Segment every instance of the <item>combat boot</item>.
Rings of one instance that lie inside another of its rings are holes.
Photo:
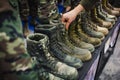
[[[120,15],[120,12],[119,11],[113,10],[107,7],[106,4],[106,0],[102,0],[102,4],[101,4],[103,9],[108,13],[113,15],[118,16]]]
[[[108,17],[108,18],[116,20],[116,16],[108,14],[108,13],[104,11],[101,5],[101,2],[97,7],[99,8],[96,8],[100,10],[99,13],[101,12],[101,15],[102,13],[104,17]]]
[[[42,66],[46,69],[51,73],[52,73],[57,76],[62,78],[70,80],[73,79],[73,80],[77,78],[78,77],[78,73],[76,69],[73,67],[67,65],[59,61],[53,56],[52,55],[49,50],[49,41],[47,35],[42,34],[38,33],[34,33],[36,34],[31,34],[27,36],[27,49],[30,54],[32,57],[36,57],[36,58],[38,61],[40,66]]]
[[[88,22],[90,25],[94,26],[94,30],[97,30],[95,31],[101,32],[105,35],[107,35],[109,32],[107,28],[103,27],[100,26],[96,24],[89,19]]]
[[[73,67],[77,68],[81,68],[82,64],[83,65],[80,59],[76,58],[77,57],[71,56],[67,53],[71,51],[72,50],[68,51],[70,50],[67,51],[67,48],[63,45],[61,45],[62,43],[58,41],[57,35],[58,37],[57,33],[57,29],[56,25],[46,24],[44,25],[39,25],[35,27],[35,33],[40,33],[45,34],[49,37],[50,43],[50,49],[51,53],[61,61]],[[64,48],[66,49],[63,49]]]
[[[95,27],[89,24],[88,21],[89,20],[88,17],[89,17],[87,13],[83,12],[85,13],[81,13],[80,17],[81,15],[81,22],[78,23],[81,24],[82,30],[87,34],[92,37],[98,38],[102,40],[105,38],[104,34],[100,32],[95,31],[94,27],[95,29]]]
[[[79,38],[84,41],[88,43],[92,44],[96,47],[100,45],[101,44],[101,40],[98,38],[91,37],[83,32],[81,25],[79,24],[79,20],[77,24],[71,24],[70,28],[71,27],[75,27],[76,34],[78,34]]]
[[[81,40],[77,34],[75,33],[75,29],[71,29],[73,28],[75,27],[69,28],[68,32],[69,38],[69,39],[72,45],[73,44],[75,46],[85,49],[90,50],[88,51],[93,52],[95,49],[93,45],[89,43],[87,43]]]
[[[101,12],[99,7],[97,5],[96,9],[98,17],[104,20],[112,23],[113,24],[115,24],[115,20],[108,17],[105,16],[107,15],[105,15]]]
[[[59,37],[59,41],[63,43],[66,45],[75,53],[79,54],[80,57],[81,53],[78,52],[82,52],[83,54],[86,55],[86,53],[90,53],[87,50],[84,50],[84,49],[88,49],[90,52],[93,52],[94,51],[94,46],[90,44],[90,45],[89,44],[87,45],[87,43],[85,45],[83,43],[86,43],[82,41],[81,42],[79,42],[79,46],[76,46],[71,43],[71,41],[69,40],[68,31],[65,29],[65,25],[61,23],[60,22],[59,20],[52,20],[51,22],[52,22],[52,24],[59,24],[59,26],[57,28],[59,28],[57,29],[58,31],[57,32],[58,32],[58,34],[60,37]],[[90,55],[90,54],[87,54],[87,55]],[[89,58],[88,59],[86,58],[87,61]],[[81,60],[83,60],[82,58]],[[83,48],[81,49],[81,48]],[[85,46],[86,45],[86,46]]]
[[[94,8],[95,9],[91,10],[90,14],[91,20],[101,26],[105,27],[109,29],[112,27],[112,23],[110,22],[105,21],[97,17],[96,9]]]
[[[89,50],[80,48],[79,46],[79,48],[72,45],[69,40],[68,37],[68,33],[69,32],[65,31],[65,27],[64,24],[60,24],[58,27],[57,31],[58,33],[58,38],[59,42],[61,42],[64,47],[62,48],[67,48],[64,50],[69,50],[69,55],[74,56],[82,60],[82,61],[86,61],[90,60],[92,56]],[[95,49],[93,48],[95,47],[91,46],[92,49],[90,50],[92,51]]]
[[[111,19],[114,19],[116,22],[117,18],[115,15],[113,15],[108,13],[102,8],[102,4],[101,6],[102,2],[99,6],[98,4],[98,7],[100,10],[102,14],[103,14],[107,17]]]

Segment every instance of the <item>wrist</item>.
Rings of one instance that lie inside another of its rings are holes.
[[[80,3],[78,6],[73,9],[76,14],[78,14],[85,9],[84,8]]]

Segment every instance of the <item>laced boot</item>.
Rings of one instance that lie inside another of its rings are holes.
[[[82,13],[81,16],[81,22],[78,23],[81,24],[82,30],[87,34],[92,37],[98,38],[102,40],[105,38],[104,34],[100,32],[95,31],[94,26],[90,25],[88,22],[88,17],[89,17],[87,13]],[[87,18],[86,19],[86,17],[87,17]]]
[[[70,51],[68,50],[67,52],[67,48],[62,45],[61,44],[58,40],[57,37],[58,36],[57,33],[57,29],[56,25],[46,24],[44,25],[39,25],[35,27],[35,33],[41,33],[45,34],[49,37],[50,43],[50,50],[53,55],[63,62],[73,67],[78,68],[79,68],[83,65],[80,59],[77,58],[69,55],[68,54],[71,50]],[[64,50],[65,48],[66,50]]]
[[[105,16],[107,15],[105,15],[101,12],[99,7],[97,5],[96,9],[98,17],[104,20],[112,23],[113,24],[115,24],[115,20],[108,17]]]
[[[94,26],[93,26],[90,24],[81,23],[82,31],[83,29],[84,33],[88,34],[90,36],[96,38],[100,38],[98,39],[103,40],[105,37],[103,33],[99,32],[94,30]]]
[[[91,20],[101,26],[105,27],[109,29],[112,27],[112,23],[110,22],[105,21],[97,17],[96,11],[95,7],[93,10],[91,10],[90,14]]]
[[[93,45],[89,43],[87,43],[81,40],[77,34],[75,33],[75,29],[74,28],[76,27],[72,27],[71,29],[70,27],[67,34],[70,36],[68,38],[72,45],[73,44],[74,46],[81,47],[79,48],[90,50],[88,51],[93,52],[95,49]]]
[[[57,37],[60,43],[61,41],[62,45],[63,45],[67,48],[64,50],[68,49],[70,51],[69,54],[69,55],[74,56],[82,60],[82,61],[86,61],[90,59],[91,59],[91,54],[88,50],[84,49],[85,48],[86,48],[91,47],[89,48],[91,52],[92,50],[93,52],[94,48],[91,44],[91,46],[88,46],[86,47],[81,44],[82,48],[83,46],[84,48],[82,49],[71,44],[71,42],[69,40],[68,35],[68,31],[66,30],[65,29],[64,23],[63,25],[61,22],[62,21],[56,20],[55,19],[51,21],[50,20],[51,24],[55,25],[56,24],[59,26],[57,28],[58,32],[57,30],[58,37]]]
[[[107,35],[109,31],[108,30],[107,28],[99,26],[93,22],[89,19],[88,18],[88,23],[93,26],[94,26],[94,30],[99,31],[97,32],[101,32],[105,35]]]
[[[78,34],[79,38],[84,41],[88,43],[92,44],[96,47],[100,45],[101,44],[101,40],[99,38],[95,38],[91,37],[83,32],[81,25],[80,26],[79,22],[76,24],[72,24],[71,27],[75,27],[76,34]]]
[[[106,4],[106,0],[102,0],[102,4],[101,4],[103,9],[110,14],[117,16],[119,16],[120,14],[120,12],[115,10],[113,10],[107,7]]]
[[[52,56],[52,54],[50,54],[49,48],[48,44],[49,46],[49,41],[47,36],[43,34],[37,33],[33,34],[31,34],[27,36],[27,49],[30,54],[32,57],[36,57],[36,58],[38,61],[40,65],[41,66],[45,67],[45,69],[51,73],[52,73],[57,76],[65,79],[71,80],[71,79],[73,80],[77,78],[78,77],[78,73],[76,69],[65,64],[59,61]]]
[[[101,3],[98,7],[102,13],[103,14],[107,17],[111,19],[114,19],[116,22],[117,18],[115,15],[108,14],[104,9],[103,10]]]
[[[69,41],[67,31],[65,31],[65,26],[62,24],[61,24],[58,26],[58,30],[57,28],[58,31],[57,30],[59,37],[58,35],[58,39],[60,43],[61,42],[64,47],[65,49],[66,47],[65,51],[66,49],[69,50],[69,54],[68,55],[74,56],[82,60],[82,61],[86,61],[90,60],[92,56],[91,55],[90,51],[86,49],[83,49],[79,47],[79,48],[72,45]],[[92,47],[91,45],[92,51],[94,49],[93,45]]]
[[[101,4],[102,4],[101,1],[97,7],[97,9],[100,9],[98,10],[100,14],[101,11],[101,15],[102,13],[104,17],[109,17],[107,18],[114,19],[115,21],[116,16],[108,14],[108,13],[104,11]]]

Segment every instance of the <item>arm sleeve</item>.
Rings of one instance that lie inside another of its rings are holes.
[[[93,8],[97,1],[98,2],[100,0],[81,0],[79,3],[83,6],[86,11],[91,10],[89,9]]]
[[[71,6],[71,0],[64,0],[64,5],[63,3],[64,7]]]

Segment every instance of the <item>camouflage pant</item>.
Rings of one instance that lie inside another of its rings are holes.
[[[20,18],[18,12],[19,12],[18,8],[18,4],[17,0],[0,0],[0,80],[31,80],[38,80],[38,72],[33,70],[34,67],[36,62],[32,60],[28,53],[27,52],[25,48],[23,36],[22,30],[22,26]]]

